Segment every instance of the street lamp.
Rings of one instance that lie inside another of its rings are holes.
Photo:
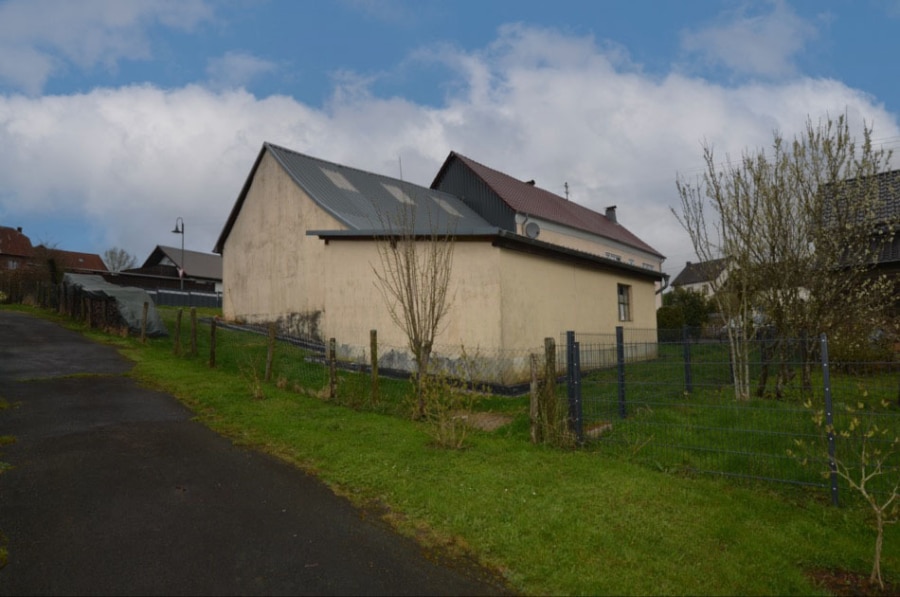
[[[176,225],[172,233],[179,234],[181,235],[181,260],[180,267],[178,269],[180,281],[180,289],[184,291],[184,272],[185,274],[184,265],[185,267],[184,258],[184,241],[185,229],[184,222],[182,217],[177,217],[176,221]]]

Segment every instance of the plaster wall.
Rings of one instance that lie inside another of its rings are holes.
[[[344,225],[317,206],[286,173],[272,156],[266,153],[261,160],[240,212],[226,241],[223,252],[223,314],[226,319],[257,323],[306,315],[312,317],[324,308],[327,270],[324,258],[324,244],[318,238],[305,236],[306,229],[345,229]]]
[[[538,240],[581,251],[602,257],[613,258],[617,257],[621,263],[641,267],[655,271],[661,271],[661,259],[657,256],[635,249],[617,241],[555,223],[534,218],[529,218],[517,224],[517,233],[525,236],[525,225],[529,222],[536,222],[540,228]]]
[[[502,281],[503,345],[521,348],[539,346],[545,337],[559,338],[560,333],[569,330],[610,333],[618,326],[637,329],[656,329],[656,300],[654,283],[640,278],[594,270],[541,257],[503,250]],[[631,321],[618,321],[618,284],[628,285],[631,289]]]
[[[407,344],[406,336],[391,317],[374,269],[383,270],[377,241],[360,240],[336,241],[331,239],[325,247],[322,258],[328,270],[324,309],[325,313],[323,329],[329,337],[335,337],[338,343],[347,347],[368,348],[370,329],[378,330],[379,344],[383,347],[405,348]],[[458,350],[461,345],[468,347],[484,346],[494,349],[501,347],[500,279],[497,274],[499,253],[486,242],[455,242],[450,287],[451,305],[436,341],[439,349]]]

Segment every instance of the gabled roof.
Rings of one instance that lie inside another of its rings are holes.
[[[453,195],[393,178],[326,161],[293,151],[267,142],[263,146],[213,251],[220,253],[239,213],[263,155],[267,152],[271,154],[300,188],[318,205],[352,231],[383,233],[408,213],[415,216],[414,232],[424,234],[440,231],[452,231],[455,235],[482,234],[488,229],[495,231],[483,218]]]
[[[672,280],[671,285],[674,287],[694,284],[707,283],[717,278],[722,273],[726,266],[726,258],[722,258],[698,263],[687,262],[685,268]]]
[[[222,259],[220,255],[189,250],[184,250],[184,256],[182,264],[182,249],[178,247],[173,247],[157,245],[140,268],[131,271],[143,270],[159,265],[166,258],[184,271],[186,276],[221,281],[222,279]]]
[[[78,271],[107,272],[108,268],[99,255],[95,254],[53,249],[53,256],[58,259],[63,268],[68,271]]]
[[[0,255],[9,255],[18,257],[29,258],[33,256],[33,247],[29,238],[21,232],[21,229],[0,226]]]
[[[612,221],[604,215],[536,186],[531,182],[525,182],[481,164],[456,152],[451,151],[431,185],[433,189],[439,185],[453,161],[459,161],[475,174],[515,212],[544,219],[610,239],[663,258],[664,256],[621,225]]]

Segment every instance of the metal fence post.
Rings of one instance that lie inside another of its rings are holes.
[[[826,334],[820,334],[820,341],[823,375],[823,381],[825,397],[825,418],[827,433],[827,438],[830,474],[830,488],[832,505],[839,506],[838,485],[838,479],[836,463],[836,448],[833,421],[833,403],[831,390],[828,351],[827,339]]]
[[[574,432],[579,443],[583,441],[583,429],[582,412],[580,401],[580,370],[578,361],[580,357],[574,331],[566,331],[567,387],[567,394],[569,410],[568,418],[569,428]]]
[[[616,344],[617,366],[617,379],[618,393],[619,415],[623,419],[627,417],[626,402],[625,373],[624,329],[622,326],[616,326]]]
[[[690,394],[693,390],[692,377],[691,354],[689,328],[685,324],[682,329],[682,337],[684,365],[685,391]]]
[[[574,399],[574,347],[575,339],[574,331],[566,331],[566,377],[567,399],[569,406],[569,425],[571,429],[573,424],[572,417],[572,403]]]

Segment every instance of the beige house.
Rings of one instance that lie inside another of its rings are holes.
[[[451,283],[452,305],[435,351],[465,348],[489,353],[526,354],[541,347],[544,337],[558,338],[566,330],[609,333],[618,325],[642,329],[655,328],[656,286],[662,279],[661,256],[612,220],[606,236],[597,228],[586,230],[539,213],[512,208],[497,219],[490,211],[501,206],[456,188],[447,163],[431,188],[321,160],[267,143],[262,147],[214,249],[223,256],[224,318],[252,323],[278,322],[283,331],[322,341],[334,337],[346,353],[362,355],[369,347],[369,331],[377,328],[381,346],[405,348],[405,336],[391,319],[373,269],[381,267],[377,246],[390,238],[384,222],[400,210],[416,207],[415,233],[452,230],[455,243]],[[505,192],[514,197],[516,187],[564,202],[562,198],[507,176]],[[578,206],[573,212],[609,222],[609,217]],[[536,235],[531,222],[541,227]]]

